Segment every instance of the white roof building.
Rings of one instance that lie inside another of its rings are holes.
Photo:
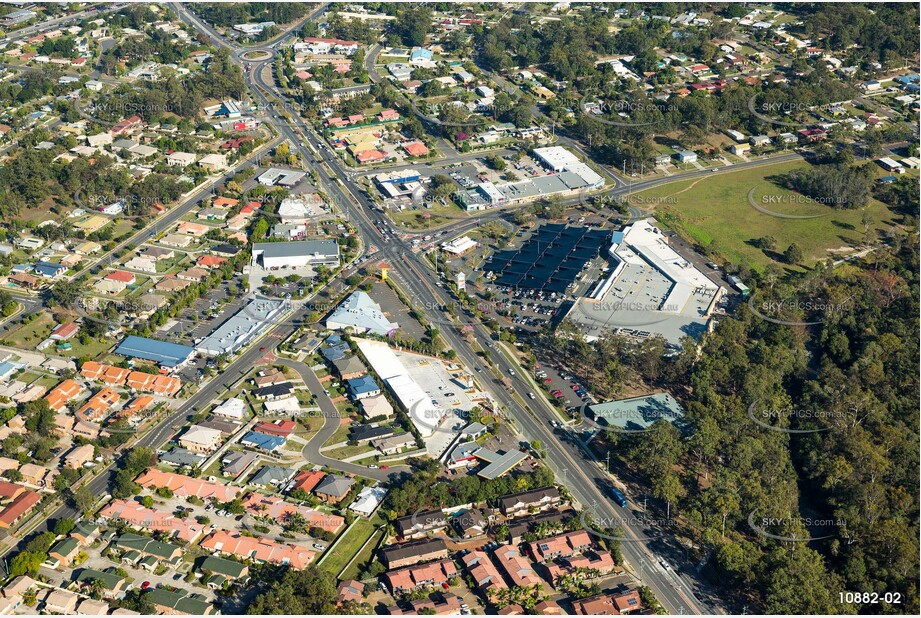
[[[295,197],[288,197],[283,200],[278,208],[277,214],[280,219],[282,224],[296,224],[305,223],[312,217],[320,214],[323,201],[319,194],[307,194]]]
[[[568,166],[579,164],[580,160],[573,154],[565,148],[558,146],[547,147],[534,149],[535,156],[547,167],[555,171],[560,171],[564,169]]]
[[[464,236],[442,244],[442,249],[447,252],[456,255],[461,255],[474,248],[479,244],[467,236]]]
[[[341,303],[326,320],[326,327],[333,330],[348,329],[361,333],[369,332],[376,335],[385,336],[398,327],[398,323],[390,322],[383,313],[379,305],[370,298],[365,292],[355,291]]]
[[[225,401],[213,410],[213,414],[227,418],[242,420],[245,416],[247,405],[244,400],[236,398],[232,398]]]
[[[196,162],[197,155],[190,153],[180,152],[176,151],[167,155],[166,161],[168,165],[185,167]]]
[[[386,343],[370,340],[358,340],[357,344],[360,351],[373,369],[385,382],[396,399],[409,413],[409,417],[424,438],[432,435],[447,412],[436,405],[431,398],[409,374],[399,359]]]
[[[365,487],[358,495],[353,504],[349,506],[349,510],[366,516],[370,516],[383,500],[387,493],[386,488],[380,487]]]
[[[283,399],[265,401],[264,404],[265,409],[268,414],[297,414],[301,411],[299,401],[295,396],[291,396]]]

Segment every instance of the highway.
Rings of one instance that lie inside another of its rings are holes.
[[[454,301],[436,284],[437,278],[422,256],[413,253],[411,247],[397,235],[380,231],[372,202],[351,183],[351,171],[295,113],[288,119],[271,104],[284,99],[264,69],[271,69],[271,59],[251,63],[252,69],[243,76],[255,95],[267,108],[267,121],[275,127],[281,138],[290,141],[310,167],[325,167],[331,174],[320,173],[321,187],[358,229],[374,257],[392,264],[394,277],[409,296],[429,307],[446,307]],[[629,513],[616,507],[606,496],[611,480],[568,432],[554,432],[547,423],[558,416],[543,397],[525,404],[520,394],[533,390],[532,386],[516,377],[513,393],[506,390],[498,379],[482,384],[505,410],[525,440],[541,440],[548,449],[547,463],[582,506],[598,505],[594,508],[598,517],[625,519]],[[685,563],[665,532],[627,529],[622,551],[627,561],[671,613],[714,613],[720,610],[695,583],[692,566]],[[139,438],[133,447],[162,447],[186,418],[228,390],[254,366],[259,365],[265,352],[256,341],[224,370],[220,376],[204,385],[196,394]],[[327,437],[313,439],[304,450],[310,461],[382,480],[393,480],[402,470],[371,470],[334,461],[327,462],[318,448],[335,430],[336,423],[327,423],[320,433]],[[484,368],[481,378],[490,375],[490,370],[460,334],[458,326],[440,328],[443,338],[467,366]],[[181,5],[172,5],[181,18],[209,36],[214,43],[228,48],[242,65],[244,53],[254,50],[229,43]],[[87,484],[93,496],[105,496],[115,470],[113,464]],[[262,337],[281,341],[295,332],[296,317],[274,327]],[[172,222],[193,207],[198,199],[199,191],[178,207],[170,210],[156,226]],[[43,531],[56,519],[79,516],[71,506],[62,506],[38,527]],[[502,355],[492,355],[500,376],[520,367]],[[628,187],[617,181],[612,192],[623,193],[661,184],[662,178]],[[484,343],[492,336],[482,324],[473,323],[477,340]],[[680,569],[680,574],[659,567],[659,555],[659,551]],[[122,246],[152,237],[157,226],[138,233]],[[296,366],[311,390],[318,387],[309,380],[313,373]],[[453,224],[459,228],[475,225],[481,218],[469,218]],[[331,419],[336,413],[318,396],[324,415]],[[277,37],[275,46],[294,35],[290,32]],[[705,175],[710,172],[692,172],[679,179]],[[322,6],[309,17],[314,19],[326,9]],[[448,323],[448,313],[440,312],[439,319]],[[765,162],[753,162],[734,167],[756,166]],[[482,219],[494,218],[499,213],[485,213]],[[680,180],[672,176],[667,182]]]
[[[320,173],[321,189],[334,201],[357,228],[368,246],[378,249],[374,257],[391,264],[393,277],[411,298],[423,306],[441,308],[454,302],[445,291],[436,285],[437,276],[421,256],[414,253],[409,245],[398,236],[381,230],[376,222],[380,218],[369,198],[351,182],[351,172],[312,129],[294,113],[289,119],[270,109],[267,118],[294,146],[310,167],[327,169],[332,174]],[[548,421],[559,417],[543,397],[525,403],[521,394],[535,389],[518,377],[513,383],[514,392],[508,392],[497,378],[482,384],[505,409],[523,438],[529,441],[539,440],[546,446],[548,463],[562,483],[584,507],[592,507],[597,517],[618,521],[628,521],[632,515],[642,514],[635,504],[624,510],[611,502],[606,491],[613,485],[610,478],[573,435],[566,431],[553,431]],[[709,614],[722,612],[718,599],[698,582],[694,569],[668,532],[655,529],[636,529],[626,526],[622,552],[636,573],[652,590],[668,611],[675,614]],[[257,98],[267,105],[282,98],[266,68],[271,68],[271,60],[251,62],[252,70],[245,77]],[[467,367],[481,367],[480,378],[490,375],[490,369],[460,334],[460,321],[455,326],[439,328],[448,348],[455,350]],[[669,182],[710,175],[709,171],[694,172],[627,185],[620,183],[611,193],[623,194]],[[498,374],[505,376],[512,369],[522,373],[518,366],[503,355],[492,354]],[[489,341],[492,335],[481,323],[473,322],[477,342]],[[792,153],[782,158],[740,164],[732,169],[769,164],[800,156]],[[192,23],[214,38],[218,34],[193,18]],[[235,47],[224,41],[236,57],[248,50]],[[451,322],[445,310],[438,317],[440,321]],[[457,226],[470,225],[470,219],[458,222]],[[671,567],[660,566],[665,560]]]
[[[498,348],[490,349],[491,363],[486,364],[459,330],[468,322],[474,329],[475,340],[483,347],[493,334],[478,320],[454,320],[445,309],[455,301],[438,283],[438,278],[422,255],[414,253],[411,245],[399,235],[383,231],[373,203],[353,182],[354,173],[297,113],[283,114],[275,105],[285,100],[270,76],[275,48],[295,35],[293,30],[276,37],[270,47],[245,47],[229,41],[179,3],[170,4],[183,20],[208,36],[214,44],[227,48],[238,63],[252,65],[244,75],[246,84],[267,110],[265,121],[275,127],[279,136],[271,144],[289,141],[308,166],[319,171],[320,187],[358,230],[372,256],[391,265],[393,279],[416,303],[431,308],[448,348],[455,350],[464,365],[482,370],[477,373],[481,386],[490,392],[524,439],[545,444],[547,463],[576,500],[598,517],[620,522],[644,513],[635,501],[622,510],[608,498],[612,480],[569,429],[551,429],[549,421],[558,417],[554,407],[542,396],[528,401],[521,395],[538,389],[525,379],[520,365]],[[625,537],[621,551],[633,570],[672,614],[722,614],[721,602],[698,580],[694,567],[668,531],[655,528],[623,526]],[[255,341],[219,375],[140,437],[131,447],[160,448],[187,417],[230,389],[253,367],[262,364],[267,351]],[[308,387],[315,392],[327,422],[303,452],[310,461],[384,481],[393,480],[403,469],[373,470],[324,458],[318,447],[335,432],[337,413],[329,400],[321,397],[322,386],[306,365],[278,359],[300,372]],[[700,170],[630,183],[600,165],[613,186],[606,194],[624,195],[664,184],[802,158],[799,153],[793,152],[773,158],[736,164],[721,171]],[[161,220],[120,244],[117,250],[155,235],[157,228],[177,220],[198,202],[201,191],[164,215]],[[293,334],[301,314],[276,325],[259,339],[279,341]],[[461,230],[502,215],[502,211],[489,211],[442,227],[449,231]],[[111,465],[87,485],[94,496],[105,496],[115,468]],[[56,519],[79,516],[70,506],[63,506],[39,526],[43,531]],[[272,56],[262,61],[243,60],[244,53],[262,50]],[[581,146],[566,136],[557,136],[561,143],[583,154]],[[511,391],[502,386],[501,378],[508,375],[515,370]],[[505,89],[515,88],[499,76],[491,76]],[[323,4],[306,19],[315,19],[327,9]]]
[[[323,166],[330,174],[320,173],[321,187],[357,228],[374,256],[392,265],[394,278],[413,299],[429,307],[446,307],[454,301],[436,284],[437,278],[422,256],[413,253],[411,247],[397,235],[380,231],[372,202],[351,183],[351,172],[297,114],[284,115],[271,104],[284,100],[265,69],[271,70],[272,58],[258,62],[244,61],[242,55],[257,48],[241,47],[227,41],[181,5],[171,4],[182,19],[230,50],[238,63],[249,62],[253,69],[243,74],[247,84],[267,109],[266,121],[274,126],[282,139],[288,140],[310,167]],[[506,390],[498,379],[481,385],[493,393],[526,441],[541,440],[548,450],[547,462],[561,481],[584,507],[594,506],[598,517],[626,519],[630,514],[612,504],[606,493],[612,482],[569,432],[554,432],[547,423],[558,416],[543,397],[525,404],[520,394],[533,390],[532,386],[516,377],[513,393]],[[717,613],[719,608],[695,582],[691,565],[687,565],[664,532],[627,529],[622,548],[625,558],[671,613]],[[160,448],[185,418],[233,387],[238,380],[260,362],[265,352],[256,341],[224,370],[221,375],[205,385],[183,405],[160,421],[131,446]],[[445,341],[469,367],[486,367],[481,379],[491,372],[459,332],[460,325],[440,329]],[[87,484],[93,495],[104,496],[114,473],[113,465]],[[262,337],[280,341],[294,333],[296,319],[287,319]],[[626,186],[615,178],[615,193],[625,193],[661,184],[662,178]],[[502,354],[492,354],[497,372],[502,376],[519,367]],[[384,480],[393,479],[400,470],[369,470],[357,465],[354,472]],[[181,216],[197,202],[197,194],[167,213],[170,222]],[[56,519],[78,516],[70,506],[62,506],[38,529],[45,529]],[[316,463],[325,463],[318,450],[321,441],[313,439],[304,452]],[[489,341],[491,334],[480,322],[473,324],[478,342]],[[661,568],[657,551],[662,553],[680,572]],[[151,237],[156,232],[147,228],[127,242],[131,243]],[[696,172],[669,178],[668,182],[705,175],[711,172]],[[273,47],[291,38],[292,31],[277,38]],[[296,367],[310,386],[310,374]],[[308,18],[315,18],[326,9],[323,5]],[[471,226],[471,219],[459,221],[456,226]],[[440,312],[439,319],[448,323],[448,312]],[[753,162],[732,168],[754,166],[765,162]],[[334,462],[336,469],[344,469],[342,462]],[[325,425],[322,434],[330,433]],[[333,411],[323,410],[332,417]]]

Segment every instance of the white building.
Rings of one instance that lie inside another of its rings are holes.
[[[252,256],[253,264],[259,264],[267,270],[292,269],[323,265],[335,267],[340,263],[338,243],[334,240],[306,240],[302,241],[265,243],[257,243],[253,245]]]
[[[212,413],[215,415],[236,420],[242,420],[246,414],[247,405],[244,400],[236,398],[232,398],[225,401],[215,408]]]
[[[559,172],[569,166],[579,164],[581,160],[565,148],[558,146],[547,147],[534,149],[534,154],[546,168]]]
[[[166,161],[168,165],[184,167],[196,163],[197,155],[190,153],[180,152],[176,151],[167,155]]]
[[[288,197],[283,200],[278,208],[277,214],[282,224],[290,225],[306,223],[309,219],[322,213],[323,200],[318,194],[315,193],[311,194],[306,194],[295,197]]]
[[[384,314],[379,305],[370,298],[365,292],[356,291],[344,300],[327,319],[325,324],[327,328],[334,330],[350,329],[355,332],[362,333],[368,332],[382,336],[386,336],[398,327],[398,323],[390,322]]]

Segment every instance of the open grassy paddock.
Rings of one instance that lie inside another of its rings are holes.
[[[375,531],[375,527],[369,520],[359,519],[345,532],[346,536],[336,543],[333,553],[320,564],[320,568],[332,574],[337,575],[343,569]]]
[[[782,186],[780,178],[792,170],[806,167],[809,163],[798,161],[781,163],[743,170],[718,173],[694,180],[665,184],[637,194],[649,208],[654,208],[656,218],[687,240],[703,247],[716,243],[716,250],[727,262],[746,263],[753,269],[760,271],[771,262],[782,264],[782,252],[793,242],[803,250],[805,264],[812,264],[821,259],[845,256],[864,240],[863,209],[845,210],[817,203]],[[891,212],[885,204],[872,199],[865,209],[872,221],[871,228],[886,229],[892,226]],[[814,219],[786,219],[759,212],[749,202],[749,192],[753,189],[752,199],[760,206],[775,213],[794,215],[824,215]],[[758,247],[756,241],[765,235],[776,238],[776,251],[766,251]]]

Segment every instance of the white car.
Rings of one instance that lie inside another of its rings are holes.
[[[376,465],[373,465],[373,464],[371,465],[367,465],[368,469],[377,469],[380,468]]]
[[[326,548],[326,546],[318,544],[313,544],[313,548],[319,550],[325,550]]]
[[[529,392],[528,395],[529,398],[533,400],[534,399],[536,398],[534,393],[533,392]]]

